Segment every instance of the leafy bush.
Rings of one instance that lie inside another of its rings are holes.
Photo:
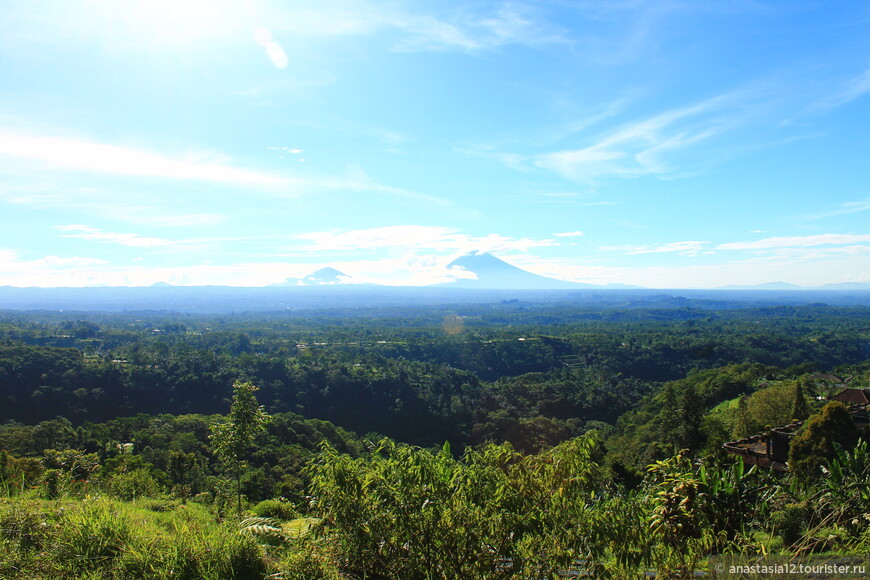
[[[132,471],[114,473],[109,479],[107,485],[109,492],[117,498],[129,501],[144,497],[151,497],[155,495],[160,491],[158,483],[150,473],[144,469],[136,469]]]
[[[305,542],[300,546],[285,553],[278,565],[281,572],[281,578],[288,580],[338,580],[342,577],[338,566],[335,547],[321,542]]]
[[[291,520],[297,518],[299,515],[294,506],[288,502],[275,499],[265,500],[260,502],[251,509],[256,516],[263,518],[273,518],[283,520]]]
[[[807,420],[799,434],[791,441],[788,462],[789,467],[800,483],[807,484],[817,481],[823,474],[822,468],[828,466],[830,458],[836,457],[835,443],[851,449],[858,439],[858,431],[851,415],[843,403],[836,400],[825,405],[820,412]]]
[[[803,503],[795,503],[786,505],[782,510],[771,513],[771,519],[774,529],[782,539],[783,543],[786,547],[795,544],[802,536],[812,514],[811,510]]]
[[[497,576],[548,577],[567,569],[578,557],[592,553],[587,526],[592,490],[597,482],[598,466],[591,458],[598,444],[594,432],[533,456],[523,456],[506,444],[485,446],[479,450],[467,450],[461,460],[454,459],[447,444],[438,454],[384,440],[370,458],[354,460],[326,445],[319,460],[310,467],[313,498],[326,526],[335,531],[351,571],[363,575],[409,578],[476,578]]]

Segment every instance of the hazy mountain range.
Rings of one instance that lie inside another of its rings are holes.
[[[435,285],[441,288],[541,290],[557,290],[591,288],[638,288],[640,287],[618,284],[598,285],[572,282],[534,274],[510,264],[486,252],[471,252],[450,262],[447,267],[460,277],[455,280]],[[309,286],[348,285],[361,284],[350,276],[332,267],[327,267],[318,270],[302,278],[290,278],[272,286]]]
[[[495,290],[560,290],[583,289],[641,289],[641,287],[622,284],[614,284],[600,285],[567,281],[535,274],[512,265],[486,252],[470,252],[448,263],[448,269],[460,275],[456,280],[435,285],[440,288],[484,289]],[[289,278],[283,282],[272,286],[321,286],[362,284],[343,272],[331,267],[326,267],[318,270],[302,278]],[[854,282],[831,284],[813,288],[804,287],[783,282],[771,282],[757,285],[731,285],[721,288],[726,290],[870,290],[870,284]]]
[[[689,307],[718,309],[755,305],[824,303],[842,305],[870,305],[870,285],[857,283],[835,284],[813,289],[780,283],[703,290],[699,289],[657,290],[611,284],[606,286],[571,282],[534,274],[509,264],[487,253],[473,252],[453,260],[447,267],[457,275],[456,281],[423,287],[397,287],[358,282],[348,275],[330,267],[320,269],[302,278],[290,278],[281,283],[263,287],[205,286],[174,286],[161,282],[148,287],[126,287],[30,288],[0,286],[0,309],[52,309],[106,311],[170,310],[185,312],[228,312],[298,310],[317,308],[351,308],[388,305],[392,306],[506,302],[559,302],[590,307],[649,308],[684,308]]]

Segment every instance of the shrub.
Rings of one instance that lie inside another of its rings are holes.
[[[294,506],[290,502],[274,499],[268,499],[260,502],[251,509],[256,516],[263,518],[273,518],[281,520],[291,520],[297,518],[299,515]]]
[[[789,468],[801,483],[810,483],[819,479],[822,474],[821,466],[828,466],[828,459],[835,456],[834,443],[838,443],[844,447],[851,449],[858,438],[858,432],[850,413],[841,402],[835,401],[827,404],[818,414],[811,417],[805,424],[803,429],[791,442],[788,461]]]
[[[135,469],[133,471],[113,474],[109,479],[108,484],[108,489],[111,494],[120,499],[129,501],[134,500],[140,497],[150,497],[156,495],[159,491],[159,485],[152,475],[146,469]]]
[[[803,534],[811,514],[811,510],[803,503],[798,504],[788,504],[781,510],[774,512],[771,517],[774,529],[782,539],[784,546],[790,546],[797,542]]]
[[[309,542],[304,544],[297,549],[286,552],[279,564],[281,575],[285,580],[338,580],[342,577],[340,573],[334,551],[318,543]]]
[[[505,444],[467,450],[460,460],[454,459],[447,444],[437,453],[383,440],[369,458],[353,459],[327,445],[309,470],[316,509],[326,527],[334,529],[348,559],[347,570],[368,577],[422,578],[551,577],[568,568],[580,554],[592,553],[586,523],[598,475],[598,465],[591,459],[598,442],[594,432],[567,442],[534,456],[524,456]]]
[[[56,499],[59,495],[61,484],[61,472],[56,469],[47,469],[44,473],[40,487],[42,496],[46,499]]]

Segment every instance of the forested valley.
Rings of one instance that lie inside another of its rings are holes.
[[[688,578],[724,557],[862,555],[870,554],[870,467],[866,424],[854,408],[827,399],[844,388],[870,388],[870,308],[820,305],[728,308],[598,309],[567,305],[507,302],[446,307],[379,307],[221,315],[145,312],[0,311],[0,578],[490,578],[635,577]],[[749,466],[723,449],[723,444],[794,422],[803,421],[791,446],[787,472]]]

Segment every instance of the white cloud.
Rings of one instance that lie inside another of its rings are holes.
[[[580,237],[585,235],[584,232],[580,231],[575,231],[571,232],[554,233],[553,236],[560,237]]]
[[[377,228],[339,232],[316,232],[300,234],[295,237],[313,242],[306,250],[343,250],[366,249],[399,246],[416,247],[447,244],[446,248],[453,246],[458,239],[455,229],[443,227],[411,226],[389,226]]]
[[[296,235],[298,239],[308,240],[313,243],[306,247],[306,251],[336,251],[367,250],[383,248],[400,248],[423,249],[438,251],[466,252],[474,250],[487,251],[527,251],[531,248],[556,245],[555,240],[548,239],[514,238],[492,233],[482,237],[470,236],[452,228],[431,226],[405,225],[403,226],[390,226],[342,232],[314,232]]]
[[[273,186],[288,185],[290,180],[272,174],[236,168],[221,162],[211,161],[201,156],[178,159],[155,153],[75,138],[30,135],[0,130],[0,155],[44,163],[54,168],[108,174],[243,184],[261,186]]]
[[[204,263],[173,267],[119,266],[97,259],[89,258],[49,256],[38,260],[24,261],[18,259],[15,251],[0,249],[0,285],[47,287],[116,286],[149,286],[160,281],[181,286],[224,285],[254,287],[280,283],[289,278],[301,278],[329,265],[350,276],[353,282],[366,282],[387,285],[420,286],[447,282],[471,276],[468,272],[448,268],[449,256],[418,255],[409,253],[402,256],[370,260],[308,263],[262,262],[237,263],[224,265]]]
[[[261,286],[283,281],[287,278],[301,278],[324,266],[331,266],[350,276],[356,281],[390,285],[418,286],[446,282],[471,275],[467,272],[447,268],[452,256],[409,252],[396,256],[366,260],[295,263],[283,262],[249,262],[220,265],[204,263],[173,267],[119,266],[95,258],[49,256],[35,260],[20,260],[14,250],[0,250],[0,285],[27,286],[147,286],[161,281],[177,285],[216,285]],[[568,258],[542,258],[526,254],[513,256],[509,262],[535,273],[560,279],[595,284],[621,283],[658,288],[710,288],[734,284],[756,284],[774,281],[783,281],[805,286],[816,286],[827,283],[853,281],[870,281],[870,245],[830,248],[790,248],[771,256],[720,263],[626,268],[584,264]]]
[[[194,227],[220,224],[227,216],[215,213],[188,213],[183,211],[173,212],[171,206],[175,200],[161,200],[157,203],[154,195],[149,196],[115,190],[109,192],[93,187],[67,187],[52,184],[39,187],[37,193],[26,190],[9,194],[5,199],[8,203],[49,208],[54,210],[63,209],[68,214],[73,212],[141,225],[165,227]],[[47,188],[55,191],[46,192]]]
[[[85,269],[108,263],[104,260],[96,258],[75,256],[67,257],[52,255],[32,260],[22,260],[19,256],[17,251],[8,249],[0,249],[0,285],[36,286],[51,285],[56,276],[72,276]]]
[[[640,172],[636,169],[631,169],[626,166],[620,166],[613,162],[624,158],[626,154],[619,151],[608,151],[598,150],[596,145],[585,149],[561,151],[538,156],[534,162],[536,166],[553,171],[567,178],[582,180],[591,177],[616,173],[622,176],[629,176]]]
[[[709,254],[719,250],[726,251],[756,251],[777,250],[781,256],[783,251],[793,249],[800,251],[792,257],[802,256],[812,257],[804,252],[805,248],[824,246],[842,246],[838,248],[829,248],[824,252],[851,253],[860,252],[860,249],[870,250],[870,246],[855,245],[864,242],[870,242],[870,234],[823,234],[808,236],[774,237],[748,242],[732,242],[720,244],[711,248],[709,241],[684,241],[655,245],[636,245],[602,246],[600,250],[621,252],[628,255],[667,253],[677,253],[694,256],[703,252]]]
[[[126,208],[112,208],[107,212],[116,218],[136,224],[161,226],[166,227],[193,227],[220,224],[226,217],[220,214],[206,213],[178,214],[173,215],[156,213],[152,207],[143,207],[141,212],[134,213]]]
[[[444,206],[449,206],[453,203],[441,198],[404,189],[381,184],[372,179],[361,165],[355,163],[346,166],[344,178],[327,179],[317,184],[322,187],[355,191],[373,191]]]
[[[765,250],[782,248],[807,247],[826,245],[837,245],[852,244],[864,242],[870,242],[870,234],[822,234],[820,235],[784,237],[774,237],[748,242],[734,242],[721,244],[715,248],[719,250]]]
[[[151,237],[144,237],[137,234],[105,232],[99,230],[85,225],[63,225],[61,226],[54,226],[55,229],[65,232],[75,232],[73,233],[67,233],[59,236],[65,238],[74,238],[83,239],[131,247],[146,248],[158,247],[172,245],[174,242],[159,238]]]
[[[438,197],[379,183],[370,177],[359,164],[350,164],[343,176],[291,176],[239,168],[229,165],[220,156],[203,154],[179,158],[151,152],[76,138],[31,135],[0,130],[0,162],[6,156],[17,173],[29,168],[19,160],[32,163],[26,178],[44,180],[53,171],[76,171],[89,175],[96,174],[159,178],[250,187],[272,196],[293,197],[325,190],[344,192],[375,192],[431,204],[450,206],[451,202]]]
[[[546,43],[567,42],[560,30],[533,12],[530,7],[516,4],[505,4],[492,11],[474,13],[470,7],[447,14],[406,10],[381,3],[333,1],[320,3],[317,10],[278,7],[270,16],[271,27],[277,33],[287,33],[295,37],[324,38],[373,35],[394,32],[398,37],[393,46],[397,51],[442,50],[459,50],[469,52],[492,50],[505,45],[538,45]]]
[[[671,176],[680,174],[685,169],[677,165],[675,155],[740,126],[756,111],[748,102],[748,93],[732,93],[708,99],[699,103],[652,116],[646,119],[626,124],[602,135],[590,145],[581,148],[567,149],[528,157],[534,166],[556,172],[566,178],[579,181],[591,181],[601,177],[614,176],[628,178],[650,175]]]
[[[395,286],[422,286],[445,283],[460,279],[474,278],[473,274],[465,270],[447,267],[454,257],[407,253],[399,257],[349,262],[338,262],[334,264],[337,269],[352,275],[355,280],[376,284]]]
[[[577,282],[596,284],[620,283],[655,288],[713,288],[731,285],[752,285],[779,281],[810,287],[839,282],[870,282],[870,245],[845,248],[826,248],[822,251],[812,251],[792,249],[770,256],[713,263],[695,263],[664,266],[659,265],[642,267],[615,267],[583,264],[568,258],[542,258],[531,255],[519,256],[512,260],[518,266],[541,275]]]
[[[558,43],[562,44],[571,42],[564,36],[562,31],[533,12],[530,7],[517,4],[504,4],[492,15],[459,14],[448,18],[417,14],[401,15],[392,18],[391,24],[408,35],[396,46],[400,50],[438,50],[457,49],[467,51],[486,51],[509,45],[523,45],[532,46]]]
[[[852,202],[848,202],[841,204],[839,208],[831,211],[809,216],[804,216],[804,219],[815,220],[861,212],[870,210],[870,198]]]
[[[63,267],[74,268],[109,263],[105,260],[97,258],[75,257],[63,257],[53,255],[24,263],[27,265],[38,267]]]
[[[863,70],[863,72],[849,80],[839,92],[821,101],[818,106],[822,109],[829,109],[841,106],[870,93],[870,69]]]
[[[629,255],[660,253],[680,253],[688,255],[695,255],[704,250],[706,245],[710,243],[706,241],[683,241],[651,246],[638,246],[634,245],[616,246],[605,246],[600,249],[610,251],[619,251]]]

